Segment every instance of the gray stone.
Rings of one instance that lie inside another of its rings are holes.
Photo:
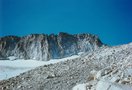
[[[1,37],[0,40],[0,59],[5,59],[5,58],[10,56],[14,56],[18,58],[27,59],[33,59],[46,61],[51,59],[55,59],[62,58],[74,55],[76,55],[80,52],[90,52],[95,50],[102,46],[103,44],[99,39],[97,36],[90,34],[76,34],[72,35],[67,33],[60,32],[58,35],[50,34],[52,35],[40,34],[33,34],[26,36],[22,37],[12,36]]]

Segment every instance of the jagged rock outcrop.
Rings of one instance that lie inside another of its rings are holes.
[[[88,52],[93,51],[102,46],[103,44],[99,39],[97,36],[89,34],[76,34],[72,35],[67,33],[62,33],[62,32],[57,35],[51,34],[52,35],[40,34],[33,34],[26,36],[22,37],[12,36],[1,37],[0,40],[0,58],[11,56],[15,56],[18,58],[29,59],[33,59],[46,61],[47,60],[60,58],[67,57],[69,56],[78,54],[80,52]]]
[[[0,58],[3,59],[7,59],[7,56],[11,56],[14,55],[14,51],[16,44],[20,41],[20,37],[14,36],[6,36],[1,38],[0,39]]]

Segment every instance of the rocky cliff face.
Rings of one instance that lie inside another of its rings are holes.
[[[14,54],[14,50],[16,46],[16,44],[20,41],[20,37],[14,36],[6,36],[1,38],[0,39],[0,59],[4,59],[2,58],[6,59],[7,56],[12,56]]]
[[[45,61],[47,60],[61,58],[66,57],[77,54],[80,52],[88,52],[93,51],[97,49],[103,45],[102,43],[97,36],[89,34],[77,34],[71,35],[66,33],[62,33],[62,32],[57,35],[51,34],[52,35],[40,34],[33,34],[26,36],[22,37],[12,36],[1,37],[0,40],[0,59],[5,58],[9,56],[15,56],[19,58],[30,59],[44,60]]]

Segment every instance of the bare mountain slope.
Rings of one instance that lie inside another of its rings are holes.
[[[103,78],[103,80],[107,79],[110,83],[113,82],[117,84],[124,85],[132,86],[132,61],[132,43],[129,44],[120,46],[112,47],[103,47],[98,50],[95,51],[81,56],[78,58],[65,61],[54,64],[47,65],[41,66],[35,69],[31,70],[16,77],[11,78],[7,80],[4,80],[0,82],[0,90],[72,90],[75,85],[83,83],[90,83],[90,87],[88,84],[84,84],[88,87],[87,88],[86,90],[101,90],[95,85],[98,85],[98,81],[100,82]],[[106,90],[111,90],[108,85],[108,89],[107,87]],[[121,90],[127,90],[125,89],[118,89]],[[118,76],[118,79],[115,77]],[[114,75],[115,79],[113,77]],[[111,76],[106,76],[109,75]]]

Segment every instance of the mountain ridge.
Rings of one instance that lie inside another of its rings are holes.
[[[25,36],[21,37],[15,36],[9,36],[1,37],[0,40],[0,59],[5,58],[9,56],[16,56],[17,58],[32,59],[41,60],[46,61],[52,59],[57,59],[67,57],[74,55],[76,55],[80,52],[88,52],[93,51],[98,48],[104,45],[101,41],[98,36],[90,34],[82,33],[84,34],[70,34],[62,32],[61,31],[58,35],[56,34],[49,34],[51,35],[45,34],[32,34]]]

